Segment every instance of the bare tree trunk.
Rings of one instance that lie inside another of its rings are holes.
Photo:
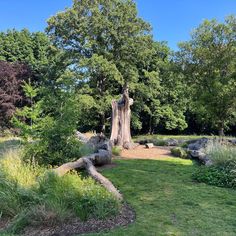
[[[100,133],[105,134],[105,114],[101,114],[100,117]]]
[[[225,136],[224,132],[224,128],[222,127],[221,127],[218,132],[219,134],[219,136]]]
[[[127,85],[124,89],[123,95],[119,101],[112,101],[112,128],[110,140],[112,141],[113,145],[121,146],[124,148],[128,149],[132,147],[131,131],[130,130],[131,112],[130,107],[133,103],[133,99],[129,98],[128,90]]]

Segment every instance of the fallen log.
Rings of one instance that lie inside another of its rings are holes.
[[[69,162],[64,164],[53,170],[57,175],[62,176],[64,175],[71,170],[76,169],[85,169],[91,177],[101,184],[103,186],[110,192],[119,200],[122,200],[123,198],[119,191],[117,189],[112,183],[112,182],[105,177],[96,170],[95,165],[103,165],[111,163],[111,156],[112,158],[111,148],[107,148],[107,146],[106,145],[107,150],[103,149],[98,149],[97,152],[87,156],[82,157],[79,159],[73,162]]]

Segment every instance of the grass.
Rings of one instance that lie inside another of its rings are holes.
[[[114,183],[122,192],[125,198],[135,210],[137,219],[134,223],[124,228],[118,228],[111,231],[95,234],[89,234],[89,236],[137,236],[164,236],[168,235],[183,236],[204,236],[208,235],[221,236],[232,236],[236,235],[236,191],[231,189],[221,188],[200,183],[196,183],[191,180],[192,173],[199,168],[191,160],[187,160],[176,158],[170,158],[166,160],[116,160],[117,166],[116,168],[106,170],[102,173],[111,179]]]
[[[10,225],[5,233],[20,233],[23,228],[28,225],[54,225],[74,217],[78,217],[82,220],[86,220],[89,218],[97,218],[102,219],[119,212],[120,203],[115,199],[113,195],[106,190],[92,179],[87,177],[83,178],[77,172],[72,172],[62,177],[57,176],[49,169],[39,166],[35,163],[27,163],[23,161],[20,149],[9,149],[1,156],[0,163],[0,217],[11,219]]]
[[[178,139],[176,140],[182,139],[187,141],[189,140],[203,138],[203,137],[210,138],[216,138],[220,136],[208,135],[165,135],[155,134],[153,135],[140,135],[133,137],[134,141],[142,140],[146,139],[155,140],[159,140],[174,139]],[[227,138],[232,138],[234,137],[228,136],[224,137]]]
[[[15,137],[0,137],[0,158],[2,154],[7,150],[11,148],[12,149],[18,148],[20,146],[21,142],[21,140],[19,138]]]
[[[192,181],[192,174],[200,167],[190,160],[175,158],[169,158],[162,160],[127,160],[119,159],[115,160],[117,164],[116,168],[103,170],[103,174],[111,180],[121,191],[128,202],[136,211],[136,221],[132,224],[126,227],[117,228],[108,232],[103,232],[95,234],[88,234],[88,236],[166,236],[170,235],[175,236],[232,236],[236,235],[236,191],[232,189],[223,188],[207,185],[203,183],[197,183]],[[35,209],[36,212],[44,210],[44,208]]]
[[[135,135],[134,140],[145,139],[186,139],[184,140],[196,139],[204,137],[210,137],[208,138],[214,137],[216,136],[202,135],[165,135],[155,134],[153,135],[142,135],[136,136]]]
[[[216,142],[215,142],[210,145],[209,145],[207,149],[207,153],[215,166],[221,166],[226,164],[229,162],[235,162],[235,167],[236,165],[236,147],[232,146],[221,145],[220,143]]]
[[[203,166],[196,171],[193,175],[194,179],[199,182],[203,182],[208,184],[223,187],[236,188],[236,150],[235,146],[223,145],[218,142],[212,142],[207,148],[207,154],[211,161],[212,161],[212,165],[210,166]]]

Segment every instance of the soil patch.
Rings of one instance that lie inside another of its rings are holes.
[[[82,234],[87,233],[98,232],[106,230],[109,230],[119,226],[125,226],[135,221],[135,213],[133,209],[128,205],[124,204],[121,209],[120,213],[116,216],[103,220],[89,219],[91,220],[85,221],[86,222],[80,220],[79,218],[75,218],[62,224],[58,225],[52,226],[26,227],[23,233],[23,235],[32,236],[70,236]]]
[[[130,159],[160,159],[167,158],[171,156],[172,156],[171,151],[170,152],[171,147],[165,146],[154,146],[154,147],[149,149],[144,146],[146,145],[139,145],[135,147],[135,148],[127,150],[128,149],[123,149],[121,153],[121,157],[127,158]]]

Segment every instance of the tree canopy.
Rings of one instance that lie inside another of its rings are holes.
[[[49,19],[47,30],[48,34],[54,45],[62,49],[70,60],[71,67],[75,73],[75,81],[78,93],[86,109],[82,114],[88,114],[83,117],[81,125],[85,128],[97,127],[98,130],[103,131],[106,124],[111,114],[111,100],[120,94],[125,83],[128,83],[131,95],[136,99],[136,105],[134,107],[132,123],[134,129],[139,130],[147,125],[151,133],[155,125],[164,119],[164,126],[168,129],[176,128],[183,129],[186,125],[183,114],[184,106],[182,106],[177,109],[176,105],[182,103],[177,95],[179,91],[176,87],[168,88],[168,83],[163,77],[169,78],[167,68],[171,68],[169,62],[170,50],[166,45],[154,42],[151,33],[151,29],[150,25],[137,16],[137,11],[135,3],[130,0],[122,1],[118,0],[106,1],[102,0],[98,1],[82,1],[76,0],[72,7],[63,12],[61,12]],[[161,95],[161,90],[173,97],[170,99],[166,99]],[[145,125],[147,117],[149,122]],[[175,103],[170,100],[175,98]],[[177,91],[175,95],[173,90]]]
[[[227,128],[229,124],[235,124],[236,120],[236,39],[236,33],[235,29],[236,25],[236,19],[234,16],[230,16],[222,23],[218,22],[215,20],[206,20],[192,33],[191,40],[180,44],[180,50],[177,55],[178,57],[178,62],[181,64],[183,73],[185,74],[187,83],[191,86],[192,109],[200,116],[203,122],[208,122],[219,130],[220,134],[223,134],[224,129]]]
[[[20,31],[10,30],[0,33],[0,60],[8,63],[1,63],[2,71],[9,71],[8,78],[15,76],[16,65],[25,65],[30,71],[30,83],[40,89],[35,100],[43,99],[42,108],[44,114],[59,120],[61,112],[59,108],[66,110],[64,100],[69,97],[76,105],[76,113],[73,126],[82,131],[94,130],[107,133],[110,131],[111,115],[111,99],[118,99],[124,86],[128,84],[130,96],[134,101],[132,108],[131,124],[133,133],[184,132],[213,132],[219,129],[222,135],[224,130],[235,125],[236,117],[235,51],[236,37],[235,29],[236,21],[234,16],[230,16],[223,23],[215,20],[206,20],[193,32],[189,41],[180,43],[178,52],[171,51],[166,42],[158,42],[153,39],[151,25],[138,16],[135,2],[131,0],[98,0],[94,1],[84,0],[74,0],[72,7],[49,18],[46,33],[40,32],[31,33],[26,29]],[[15,94],[22,94],[21,82],[19,82],[18,90]],[[0,80],[5,82],[6,76],[0,75]],[[3,88],[12,80],[8,79]],[[19,81],[25,80],[23,76]],[[4,97],[4,91],[0,95]]]

